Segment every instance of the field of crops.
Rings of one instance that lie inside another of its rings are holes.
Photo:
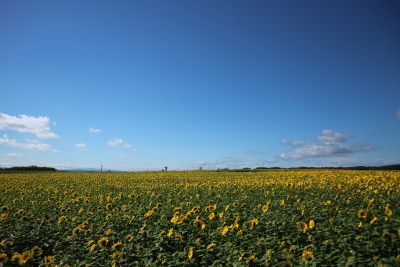
[[[245,266],[400,266],[400,171],[300,170],[268,170],[260,172],[222,172],[202,171],[168,172],[116,173],[16,173],[0,174],[0,266]]]

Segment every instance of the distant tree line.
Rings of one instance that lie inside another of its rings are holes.
[[[342,170],[340,169],[347,170],[400,170],[400,164],[393,164],[395,165],[374,166],[364,166],[342,167],[304,167],[306,166],[298,167],[285,168],[277,167],[257,167],[253,169],[249,168],[235,169],[224,168],[222,169],[218,169],[215,171],[223,171],[244,172],[254,172],[268,170],[274,170],[278,169],[287,170],[294,170],[299,169],[297,170],[308,169],[333,169]]]
[[[33,165],[31,166],[21,166],[6,168],[0,168],[0,171],[12,172],[17,171],[57,171],[55,168],[51,167],[40,167]]]

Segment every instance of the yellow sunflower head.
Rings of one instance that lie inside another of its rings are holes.
[[[361,210],[358,211],[358,217],[362,218],[366,218],[367,216],[367,215],[366,211],[365,211],[361,209]]]
[[[302,259],[306,261],[310,261],[313,260],[314,256],[312,252],[310,251],[306,251],[302,253]]]

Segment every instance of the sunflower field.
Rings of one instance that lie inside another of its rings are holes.
[[[64,172],[42,173],[0,173],[0,266],[229,266],[400,266],[400,171],[304,170],[282,170],[251,172],[226,172],[204,171],[113,173],[82,173]]]

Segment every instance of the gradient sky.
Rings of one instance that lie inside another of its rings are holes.
[[[116,170],[159,170],[165,166],[170,170],[272,167],[381,165],[400,164],[400,1],[394,1],[102,1],[16,1],[0,1],[0,167],[33,165],[54,167],[58,169],[83,168],[100,168]]]

